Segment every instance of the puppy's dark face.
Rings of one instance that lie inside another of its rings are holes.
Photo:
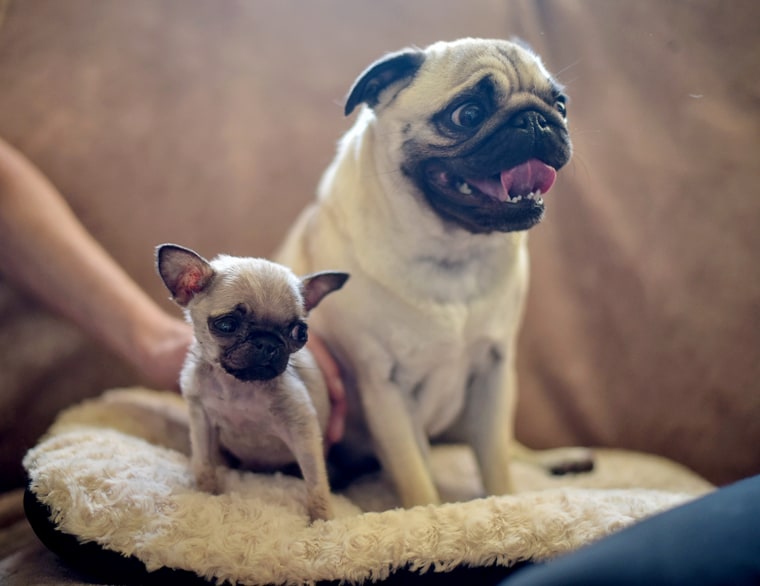
[[[194,271],[209,270],[210,277],[203,289],[193,294],[187,306],[204,359],[211,364],[217,364],[229,374],[242,381],[263,381],[279,377],[287,367],[291,354],[301,349],[307,341],[307,327],[305,321],[308,310],[305,306],[303,282],[288,269],[263,259],[233,257],[222,255],[207,263],[201,259],[193,259],[194,267],[186,260],[181,275],[192,275]]]
[[[286,369],[291,354],[301,349],[308,339],[307,325],[297,314],[282,322],[260,321],[254,313],[240,303],[232,311],[210,316],[207,320],[208,330],[219,346],[219,363],[229,374],[243,381],[269,380],[282,374]]]
[[[561,87],[549,74],[535,55],[521,46],[507,41],[466,39],[450,43],[438,43],[424,50],[408,50],[385,58],[371,67],[355,85],[348,105],[363,101],[372,107],[377,117],[378,136],[399,137],[399,143],[390,147],[392,163],[398,166],[416,192],[443,221],[474,233],[508,232],[528,229],[540,221],[544,213],[543,195],[552,187],[558,170],[570,160],[572,149],[566,122],[566,98]]]
[[[195,360],[208,365],[218,365],[229,374],[243,381],[259,381],[275,379],[286,370],[291,354],[303,348],[309,337],[305,317],[327,295],[343,286],[350,275],[342,272],[324,271],[299,278],[289,268],[265,259],[219,255],[210,262],[192,250],[173,244],[165,244],[157,247],[157,269],[174,300],[185,309],[193,325],[197,343]]]

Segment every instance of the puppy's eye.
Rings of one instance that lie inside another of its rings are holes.
[[[467,101],[456,108],[451,114],[450,118],[452,123],[456,126],[461,128],[470,129],[476,128],[482,124],[486,117],[486,110],[480,102],[474,101]]]
[[[297,343],[302,345],[306,343],[308,339],[308,328],[306,324],[302,322],[296,322],[291,328],[290,337]]]
[[[238,317],[230,315],[225,315],[212,320],[211,323],[211,328],[215,333],[223,335],[229,335],[235,333],[238,329],[240,325],[240,321]]]

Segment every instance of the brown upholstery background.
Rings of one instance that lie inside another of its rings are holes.
[[[158,300],[166,297],[152,264],[153,246],[164,241],[180,242],[207,254],[270,255],[301,208],[311,199],[319,175],[332,157],[336,140],[352,121],[342,118],[342,99],[358,72],[386,51],[464,36],[523,37],[568,87],[576,154],[549,197],[547,219],[531,235],[533,279],[520,350],[521,392],[517,428],[520,439],[536,447],[573,444],[616,446],[668,455],[721,484],[760,471],[760,76],[759,4],[753,0],[510,1],[348,0],[241,2],[206,0],[0,0],[0,134],[39,166],[61,190],[86,225],[131,275]],[[136,381],[131,371],[9,285],[0,274],[0,489],[21,483],[19,460],[61,407],[109,387]]]

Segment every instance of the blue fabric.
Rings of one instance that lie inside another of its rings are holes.
[[[594,585],[678,585],[701,586],[728,585],[760,585],[760,476],[755,476],[718,490],[706,496],[638,523],[573,553],[542,564],[526,567],[502,582],[501,586]]]

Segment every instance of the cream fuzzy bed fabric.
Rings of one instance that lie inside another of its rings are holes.
[[[333,499],[337,519],[308,525],[301,479],[280,475],[266,475],[218,469],[227,491],[217,497],[195,491],[189,466],[184,405],[177,395],[137,389],[112,391],[62,413],[45,438],[24,459],[31,487],[40,502],[49,507],[59,530],[141,560],[150,571],[163,567],[188,570],[211,580],[247,584],[297,584],[328,580],[362,581],[383,579],[396,569],[409,568],[415,571],[443,571],[459,566],[511,565],[524,559],[543,560],[593,541],[630,523],[709,491],[713,487],[683,468],[663,459],[617,451],[598,451],[596,470],[590,474],[555,479],[519,462],[514,467],[520,492],[514,495],[483,498],[470,452],[462,447],[435,448],[432,458],[442,493],[457,503],[400,510],[379,476],[367,477]]]

